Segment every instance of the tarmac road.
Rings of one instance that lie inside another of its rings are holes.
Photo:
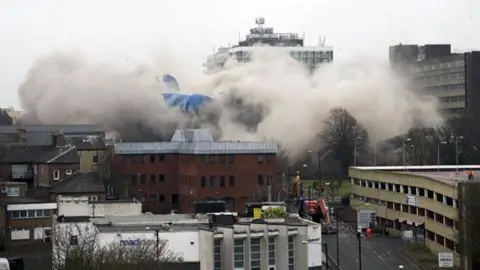
[[[362,240],[362,270],[398,270],[400,265],[403,265],[403,270],[417,270],[419,269],[414,263],[404,256],[400,250],[404,243],[401,239],[380,237],[374,237],[370,240]],[[339,235],[340,246],[339,247],[340,254],[339,263],[341,270],[359,270],[359,260],[358,241],[356,236],[350,231],[345,228],[340,228]],[[323,236],[323,241],[328,245],[328,253],[332,256],[334,260],[337,260],[336,243],[336,235],[330,235],[328,236]]]

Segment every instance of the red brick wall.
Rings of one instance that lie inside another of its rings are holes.
[[[209,198],[215,199],[234,198],[236,211],[243,211],[245,202],[261,197],[262,193],[266,197],[267,176],[271,175],[275,191],[276,158],[273,154],[267,162],[259,163],[257,154],[246,154],[234,155],[234,163],[229,165],[228,156],[224,156],[225,162],[221,163],[222,158],[216,154],[208,157],[214,157],[214,163],[199,155],[164,155],[164,161],[151,163],[148,155],[140,156],[133,162],[131,157],[118,155],[113,158],[113,166],[118,173],[126,176],[121,178],[128,183],[129,195],[139,197],[146,196],[147,202],[151,195],[157,195],[156,202],[144,203],[144,211],[155,212],[167,212],[173,207],[183,212],[193,212],[193,201]],[[150,179],[151,175],[157,176],[162,173],[165,178],[163,182],[158,182],[158,176],[153,184]],[[178,195],[178,205],[173,205],[171,199],[174,194]],[[131,183],[130,175],[138,175],[135,185]],[[258,175],[263,175],[263,186],[258,186]],[[234,176],[234,187],[229,185],[229,176]],[[206,183],[205,187],[201,187],[201,176],[205,176]],[[225,176],[225,187],[220,187],[221,176]],[[213,188],[210,184],[210,176],[215,176],[215,182]],[[141,174],[145,174],[145,184],[141,183]],[[164,196],[164,202],[159,200],[160,195]]]

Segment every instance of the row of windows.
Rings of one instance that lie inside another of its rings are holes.
[[[295,252],[294,237],[292,236],[288,236],[288,269],[290,270],[294,270],[295,260]]]
[[[210,176],[209,179],[209,187],[213,188],[216,187],[216,176]],[[234,187],[235,185],[235,176],[232,175],[228,177],[228,186],[230,187]],[[226,185],[226,181],[227,177],[225,176],[219,176],[220,183],[219,184],[220,187],[225,187]],[[203,187],[207,187],[207,176],[201,176],[201,181],[200,186]]]
[[[420,72],[437,70],[442,69],[458,67],[463,67],[465,64],[464,60],[458,60],[460,61],[446,62],[438,63],[430,65],[419,66],[412,68],[412,71],[415,72]]]
[[[42,210],[31,210],[15,211],[11,211],[9,216],[13,219],[22,219],[41,218],[47,218],[52,216],[53,212],[53,211],[49,209],[46,209]]]
[[[130,179],[131,185],[137,185],[138,183],[142,185],[145,185],[147,182],[147,175],[145,174],[133,174],[135,175],[130,175]],[[164,182],[165,180],[165,175],[163,174],[152,174],[148,176],[150,183],[151,184],[155,184],[158,182]]]
[[[215,239],[214,241],[213,252],[214,256],[213,265],[213,269],[216,270],[221,270],[222,268],[222,240],[220,239]]]
[[[55,180],[59,180],[61,176],[60,171],[61,170],[54,170],[53,173],[53,179]],[[73,174],[73,173],[72,169],[65,169],[65,175],[69,176]]]
[[[440,75],[436,75],[430,76],[420,77],[415,80],[418,82],[433,82],[442,81],[457,80],[463,79],[465,78],[465,74],[462,72],[457,72],[453,73]]]
[[[465,101],[465,96],[463,95],[458,95],[460,96],[456,96],[442,97],[438,98],[440,102],[444,103],[448,103],[463,102]]]
[[[163,162],[165,158],[165,155],[163,154],[150,154],[152,155],[148,155],[148,159],[146,155],[124,155],[123,157],[123,161],[128,163],[129,162],[135,164],[147,164],[147,159],[149,163],[152,164]]]
[[[444,109],[440,109],[439,112],[443,114],[463,114],[465,112],[465,108],[446,108]]]
[[[229,154],[231,155],[200,155],[200,164],[227,164],[227,163],[231,165],[235,163],[235,155]]]
[[[439,92],[456,91],[461,90],[465,90],[465,84],[450,84],[448,85],[443,85],[439,86],[427,87],[426,90],[431,93]]]
[[[261,247],[261,238],[252,238],[250,241],[250,261],[252,270],[257,270],[261,269],[261,262],[262,258]],[[245,268],[245,239],[234,239],[234,269],[241,269]],[[269,267],[275,267],[276,263],[276,251],[276,241],[275,237],[268,237],[268,261]],[[289,248],[293,248],[293,236],[290,236],[292,240],[292,243],[289,242]]]
[[[419,216],[423,218],[427,218],[433,221],[440,223],[441,225],[452,229],[459,230],[459,223],[456,221],[440,214],[424,208],[412,205],[403,204],[371,198],[352,194],[352,199],[363,201],[367,203],[375,204],[380,205],[386,205],[387,209],[401,212]],[[433,241],[438,240],[437,244],[438,243],[445,246],[453,251],[455,248],[455,241],[442,236],[442,239],[438,239],[434,237],[429,239]]]
[[[396,184],[381,182],[359,179],[354,178],[352,181],[352,184],[360,186],[365,187],[387,191],[402,193],[409,195],[425,197],[434,200],[452,207],[458,207],[458,200],[452,198],[452,197],[441,194],[428,189],[405,185],[400,184]]]

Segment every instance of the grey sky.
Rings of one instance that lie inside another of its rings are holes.
[[[405,0],[401,1],[369,0],[318,0],[272,1],[191,0],[157,1],[143,0],[85,0],[81,1],[63,0],[0,0],[0,89],[1,93],[0,106],[18,106],[17,90],[32,62],[41,55],[63,48],[77,48],[100,60],[120,62],[128,58],[146,62],[155,51],[167,47],[186,64],[200,67],[206,55],[212,52],[213,47],[237,42],[239,34],[243,37],[253,25],[255,17],[262,16],[266,18],[266,25],[274,27],[278,31],[305,33],[307,44],[316,45],[319,36],[326,36],[328,45],[334,46],[336,59],[344,59],[360,52],[387,57],[389,45],[397,43],[452,43],[454,49],[469,50],[480,46],[480,16],[475,14],[480,8],[480,0]]]

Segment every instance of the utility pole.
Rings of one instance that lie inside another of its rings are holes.
[[[362,270],[362,261],[361,244],[361,229],[358,229],[357,232],[358,245],[359,259],[359,270]]]
[[[458,165],[459,167],[459,155],[458,144],[459,140],[462,140],[463,138],[463,136],[456,136],[452,135],[451,138],[454,139],[455,143],[456,163],[456,169],[457,173],[459,170]]]

